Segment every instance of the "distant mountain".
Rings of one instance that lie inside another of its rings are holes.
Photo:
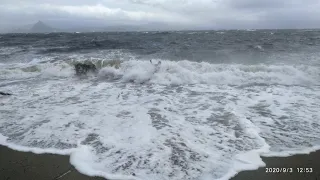
[[[53,32],[57,31],[53,28],[47,25],[41,21],[38,21],[37,23],[33,25],[33,26],[30,30],[31,33],[45,33]]]
[[[76,32],[112,32],[135,31],[157,31],[180,30],[187,30],[188,28],[187,26],[177,25],[168,24],[164,23],[149,23],[142,24],[120,25],[109,25],[105,23],[100,25],[96,23],[97,24],[80,24],[76,22],[72,23],[73,22],[64,23],[66,22],[58,22],[50,23],[50,25],[54,26],[59,28],[54,28],[48,25],[41,21],[38,21],[37,23],[29,25],[19,26],[5,32],[10,33],[40,33],[63,32],[71,32],[69,33]]]
[[[60,30],[53,28],[41,21],[38,21],[37,23],[29,25],[25,25],[23,26],[17,27],[7,32],[11,33],[45,33],[56,32]]]

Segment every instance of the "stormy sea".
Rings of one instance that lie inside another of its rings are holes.
[[[68,154],[72,165],[86,174],[102,176],[109,179],[186,180],[228,179],[240,171],[258,168],[265,165],[259,156],[286,156],[298,153],[307,153],[320,148],[320,30],[231,30],[229,31],[193,31],[145,32],[71,33],[29,34],[0,34],[0,91],[13,94],[0,96],[0,144],[19,150],[28,150],[38,153]],[[97,71],[76,75],[75,64],[92,63]]]

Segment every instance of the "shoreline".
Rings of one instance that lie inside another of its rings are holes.
[[[69,163],[70,156],[66,155],[44,154],[36,154],[29,152],[23,152],[12,150],[5,146],[0,145],[0,179],[7,180],[85,180],[105,180],[101,177],[92,177],[81,174]],[[242,171],[229,180],[247,180],[251,179],[266,180],[320,180],[320,150],[307,154],[302,154],[285,157],[261,157],[266,164],[266,167],[262,167],[256,170],[246,171]],[[274,168],[281,168],[288,171],[292,170],[292,172],[283,173],[266,172],[267,167],[270,170],[279,170]],[[305,169],[296,169],[298,168],[309,168],[308,171],[312,171],[313,173],[297,172]]]

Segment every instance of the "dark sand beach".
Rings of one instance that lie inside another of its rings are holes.
[[[104,180],[104,178],[94,177],[89,177],[79,173],[69,162],[69,156],[56,155],[50,154],[35,154],[27,152],[23,152],[15,151],[3,146],[0,146],[0,180]]]
[[[3,146],[0,146],[0,179],[3,180],[103,180],[103,178],[97,177],[89,177],[79,173],[69,162],[69,156],[65,156],[49,154],[37,154],[15,151]],[[306,180],[320,180],[320,151],[319,151],[306,155],[297,155],[289,157],[267,157],[269,158],[262,157],[267,166],[253,171],[247,171],[241,172],[231,180]],[[292,168],[293,173],[266,173],[266,168]],[[313,173],[299,173],[297,168],[312,168]]]

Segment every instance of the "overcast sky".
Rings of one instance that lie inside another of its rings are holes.
[[[320,0],[0,0],[0,27],[5,28],[30,24],[34,23],[40,20],[55,26],[94,26],[148,24],[154,25],[164,23],[171,26],[186,26],[192,29],[204,28],[205,29],[216,29],[269,28],[311,28],[320,27]]]

